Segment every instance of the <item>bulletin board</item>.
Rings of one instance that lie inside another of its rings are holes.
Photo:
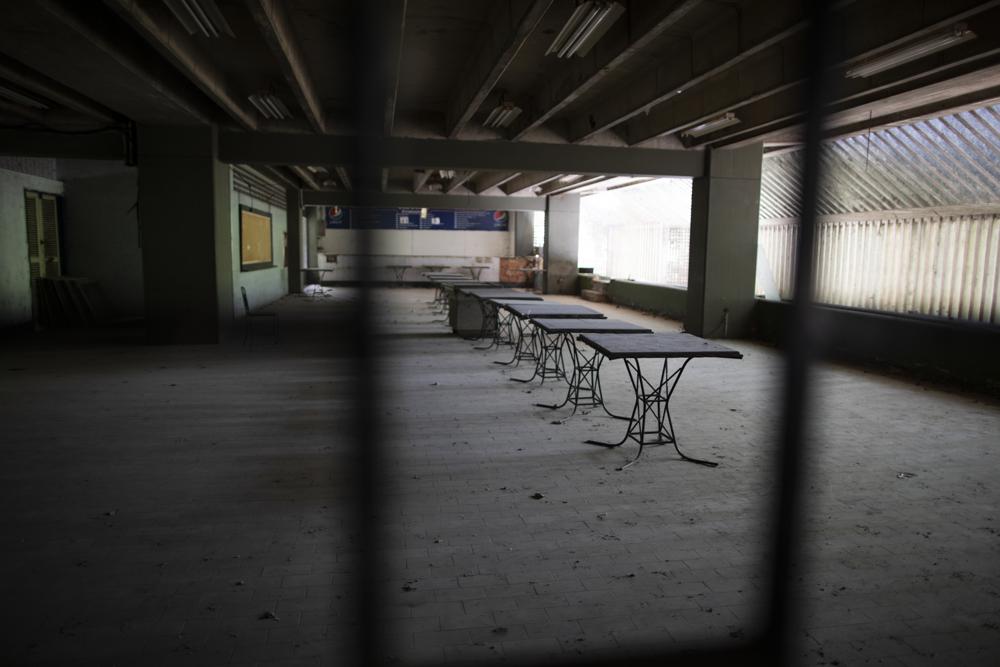
[[[240,206],[240,231],[241,271],[247,271],[273,267],[272,219],[270,214],[262,211],[255,210],[245,206]]]

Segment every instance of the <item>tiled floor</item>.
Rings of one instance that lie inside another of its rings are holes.
[[[5,344],[0,359],[5,464],[0,475],[5,501],[3,528],[4,664],[337,664],[355,627],[350,587],[356,576],[349,506],[355,469],[346,427],[352,413],[350,361],[344,357],[343,297],[291,297],[280,303],[283,342],[164,348],[61,337]],[[380,519],[387,546],[377,562],[384,573],[386,651],[390,662],[493,661],[528,656],[623,655],[652,645],[700,639],[731,643],[751,633],[760,596],[781,361],[772,348],[736,340],[744,360],[695,360],[686,372],[671,405],[682,447],[722,463],[715,470],[682,462],[666,447],[653,448],[629,471],[615,470],[636,448],[604,449],[581,443],[589,437],[618,439],[625,424],[593,413],[554,425],[554,414],[532,403],[561,399],[559,383],[521,385],[506,378],[523,373],[490,363],[506,352],[480,352],[431,321],[425,289],[379,290],[382,405],[388,502]],[[1000,545],[995,478],[1000,412],[996,402],[837,366],[823,366],[817,375],[812,474],[809,480],[808,571],[801,583],[802,664],[991,665],[1000,653]],[[606,364],[605,393],[618,411],[628,411],[630,390],[621,362]],[[669,331],[679,324],[602,304],[608,314]]]

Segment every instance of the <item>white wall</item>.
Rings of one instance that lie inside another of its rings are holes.
[[[233,283],[233,302],[234,312],[237,317],[243,317],[243,309],[240,287],[246,287],[251,309],[257,308],[277,300],[288,293],[288,274],[285,265],[285,233],[287,229],[285,207],[271,206],[257,198],[252,199],[247,195],[238,193],[231,189],[231,216]],[[240,271],[240,241],[239,210],[240,204],[270,213],[272,221],[272,242],[274,267],[252,271]]]
[[[62,195],[64,185],[59,181],[0,169],[0,327],[22,324],[32,321],[31,294],[24,201],[24,189]]]
[[[406,280],[419,279],[419,265],[425,263],[450,267],[473,266],[488,266],[481,274],[481,280],[499,281],[499,257],[509,256],[512,232],[454,230],[371,230],[374,246],[376,280],[393,280],[393,273],[387,266],[395,264],[410,264],[416,268],[406,273]],[[318,265],[326,268],[349,269],[357,260],[359,231],[327,229],[320,243]],[[334,280],[351,278],[342,271],[340,276],[336,272],[330,277]]]

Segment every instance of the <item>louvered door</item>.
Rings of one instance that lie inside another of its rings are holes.
[[[55,196],[37,192],[25,191],[25,205],[30,274],[32,279],[43,277],[57,277],[61,275],[58,224],[57,200]]]

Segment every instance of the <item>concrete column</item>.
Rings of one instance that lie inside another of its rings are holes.
[[[534,233],[533,220],[533,215],[531,212],[519,211],[515,211],[513,215],[514,221],[514,255],[521,257],[533,255],[533,237]]]
[[[712,150],[706,154],[706,176],[693,180],[687,309],[684,328],[693,334],[709,338],[742,337],[749,334],[754,303],[762,145],[755,144],[739,148]]]
[[[306,238],[305,241],[306,255],[302,260],[303,267],[314,266],[318,265],[318,241],[323,231],[325,224],[325,219],[321,214],[325,209],[318,207],[309,207],[305,209],[306,222],[305,229]]]
[[[545,275],[543,292],[547,294],[575,294],[577,290],[580,203],[580,197],[577,193],[546,197],[544,264]]]
[[[218,343],[222,330],[233,321],[233,296],[230,168],[217,160],[216,127],[182,127],[140,126],[138,135],[139,167],[138,208],[142,247],[145,313],[148,340],[155,343]]]
[[[286,209],[288,268],[288,291],[293,294],[302,292],[303,280],[303,274],[301,270],[304,266],[302,254],[302,235],[303,231],[302,214],[301,190],[297,188],[286,188]]]

